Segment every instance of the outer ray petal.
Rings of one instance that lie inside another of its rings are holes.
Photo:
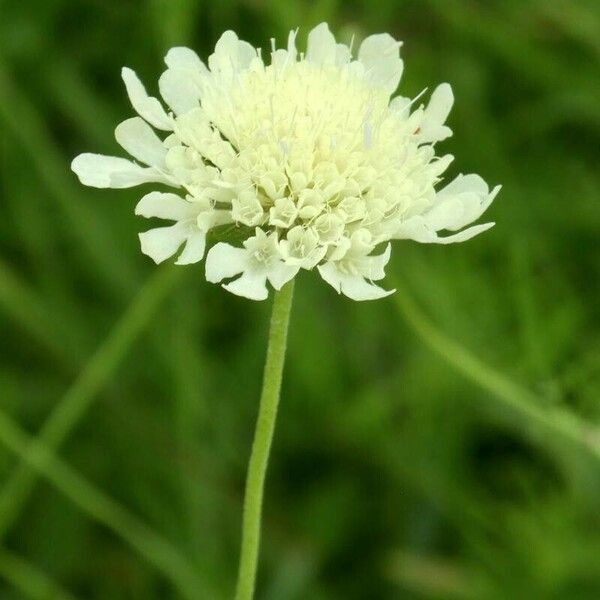
[[[156,98],[148,96],[145,88],[133,70],[123,66],[121,73],[129,98],[134,110],[149,123],[158,129],[168,131],[172,131],[172,122],[162,106]]]
[[[309,32],[307,45],[306,60],[319,65],[334,65],[336,61],[337,47],[335,38],[329,29],[327,23],[321,23],[314,28]]]
[[[218,283],[224,279],[236,276],[245,271],[248,267],[247,252],[245,249],[232,246],[226,243],[220,242],[211,248],[207,255],[205,268],[207,281],[214,283]]]
[[[163,98],[176,115],[184,114],[198,107],[199,107],[201,94],[201,77],[197,71],[185,68],[176,68],[172,69],[167,69],[161,76],[159,80],[159,89]]]
[[[239,39],[235,32],[231,31],[225,31],[215,46],[215,51],[209,58],[208,62],[210,71],[227,73],[236,72],[246,69],[257,55],[256,50],[248,43]]]
[[[342,67],[348,64],[352,59],[352,54],[351,50],[348,45],[341,43],[336,44],[336,48],[335,63],[337,67]]]
[[[230,283],[223,285],[223,288],[237,295],[256,301],[265,300],[268,296],[268,290],[266,286],[267,277],[266,272],[249,270],[243,273],[241,277]]]
[[[174,255],[188,237],[190,233],[190,228],[189,224],[179,222],[174,225],[166,227],[157,228],[138,234],[140,240],[142,252],[151,258],[154,262],[158,264]]]
[[[267,274],[267,278],[271,284],[276,290],[280,290],[285,284],[296,276],[300,269],[300,265],[289,265],[279,261],[272,268]]]
[[[456,234],[444,237],[440,237],[436,231],[430,228],[426,220],[422,215],[418,215],[409,219],[400,226],[395,235],[395,239],[410,239],[422,243],[430,243],[445,244],[456,243],[466,241],[487,230],[494,226],[493,222],[473,226]]]
[[[115,137],[118,143],[132,156],[145,164],[162,168],[164,167],[167,150],[152,128],[141,117],[135,117],[125,120],[117,126],[115,130]]]
[[[178,258],[176,262],[177,265],[184,265],[196,263],[200,261],[203,258],[206,245],[206,233],[203,231],[197,231],[189,236],[186,242],[184,249]]]
[[[395,292],[395,290],[386,291],[378,286],[367,282],[364,278],[359,275],[350,275],[342,272],[336,267],[335,263],[329,262],[319,266],[318,267],[319,272],[324,280],[328,283],[339,293],[341,293],[354,300],[358,301],[380,299]]]
[[[179,221],[193,217],[198,211],[194,204],[173,193],[163,193],[154,191],[142,197],[136,206],[135,210],[135,214],[148,218],[154,217],[168,220]]]
[[[99,188],[126,188],[150,182],[156,182],[173,185],[172,181],[166,176],[154,168],[144,168],[126,159],[122,158],[89,153],[83,153],[74,158],[71,164],[71,168],[76,174],[83,185]]]
[[[451,86],[447,83],[442,83],[433,92],[429,103],[424,112],[423,118],[421,122],[419,136],[419,143],[430,143],[444,140],[452,135],[452,130],[444,124],[449,115],[454,102],[454,98]]]
[[[438,238],[435,243],[444,244],[457,243],[466,241],[492,228],[495,224],[495,221],[482,224],[478,224],[463,230],[453,235]]]
[[[387,93],[392,94],[397,88],[401,78],[403,70],[403,62],[400,58],[399,51],[401,44],[388,34],[376,34],[366,38],[361,45],[359,50],[358,59],[365,67],[365,78],[373,85],[382,87]]]
[[[374,300],[386,297],[394,293],[396,289],[390,290],[386,290],[376,285],[370,283],[360,277],[350,277],[348,276],[343,279],[341,283],[341,292],[351,299],[358,301]]]
[[[185,47],[172,47],[167,53],[164,59],[167,66],[172,69],[182,68],[195,69],[206,72],[207,68],[197,54],[192,49]]]
[[[373,280],[377,281],[383,279],[385,275],[384,269],[390,259],[391,253],[391,244],[388,243],[383,253],[379,255],[370,256],[366,257],[368,271],[363,270],[361,271],[364,277],[369,280]]]

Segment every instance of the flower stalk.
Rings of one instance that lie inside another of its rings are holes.
[[[278,408],[287,341],[288,328],[293,296],[294,280],[291,280],[275,295],[272,310],[268,343],[259,410],[246,481],[243,515],[241,548],[238,577],[235,600],[251,600],[254,594],[260,541],[262,510],[265,478],[275,426]]]

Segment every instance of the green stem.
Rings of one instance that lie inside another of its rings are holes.
[[[260,539],[262,508],[265,478],[277,415],[286,347],[288,327],[292,303],[294,283],[292,279],[275,296],[272,311],[268,344],[259,411],[249,465],[246,484],[243,517],[241,551],[235,600],[251,600],[254,594]]]

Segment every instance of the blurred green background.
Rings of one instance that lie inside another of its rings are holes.
[[[68,168],[72,157],[82,151],[121,154],[113,138],[114,125],[132,114],[118,73],[123,64],[134,68],[153,92],[168,47],[191,44],[205,59],[222,31],[231,27],[251,43],[267,48],[273,35],[282,43],[289,29],[300,26],[303,41],[309,28],[325,19],[344,41],[384,30],[405,41],[402,94],[411,96],[442,81],[451,81],[458,101],[449,121],[456,135],[442,146],[457,157],[451,173],[474,172],[505,187],[489,212],[497,227],[467,244],[442,247],[397,242],[388,270],[397,295],[374,303],[355,303],[337,295],[313,274],[301,275],[296,292],[282,403],[268,480],[258,600],[509,600],[594,600],[600,597],[600,289],[600,4],[595,0],[345,0],[217,0],[0,0],[0,577],[0,599],[193,600],[231,598],[237,562],[244,476],[254,426],[270,304],[245,301],[203,281],[203,267],[156,267],[139,251],[136,233],[149,226],[132,215],[140,190],[100,191],[82,188]],[[42,440],[28,454],[32,435]],[[38,471],[24,467],[27,456]]]

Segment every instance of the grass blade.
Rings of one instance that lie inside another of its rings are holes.
[[[399,312],[408,324],[428,347],[435,352],[457,371],[477,385],[491,393],[503,406],[517,416],[519,425],[522,431],[533,439],[539,441],[551,440],[557,435],[574,446],[585,451],[596,460],[600,462],[600,438],[593,428],[568,411],[555,409],[551,411],[540,407],[540,402],[532,393],[516,384],[507,377],[490,367],[461,345],[441,332],[437,328],[418,307],[398,278],[394,278],[393,285],[397,291],[394,298]]]
[[[4,262],[0,260],[0,305],[4,307],[7,314],[17,323],[54,359],[66,368],[71,369],[73,365],[72,357],[65,352],[64,347],[58,341],[55,331],[44,307],[35,294]]]
[[[198,600],[200,591],[205,589],[193,567],[183,555],[169,541],[165,540],[118,503],[88,482],[75,471],[56,457],[40,440],[33,438],[26,433],[4,413],[0,412],[0,440],[3,444],[44,477],[84,512],[92,518],[107,527],[126,542],[174,583],[184,597],[190,600]]]
[[[39,434],[40,440],[52,450],[57,449],[83,417],[102,388],[112,376],[129,349],[151,321],[161,303],[173,287],[182,270],[168,266],[156,270],[102,344],[46,421]],[[25,460],[17,467],[4,486],[0,495],[0,541],[17,518],[35,484],[36,473]]]
[[[24,596],[33,600],[75,600],[74,596],[63,589],[35,566],[24,559],[3,549],[0,549],[0,574]]]
[[[36,107],[18,87],[0,60],[0,120],[21,144],[28,155],[33,167],[37,171],[45,186],[69,222],[69,230],[77,239],[89,260],[109,284],[111,291],[115,289],[124,292],[131,288],[131,282],[135,280],[130,264],[114,251],[116,245],[111,232],[107,227],[103,227],[100,219],[94,216],[82,201],[82,194],[75,186],[75,179],[69,169],[69,161],[62,156]]]

